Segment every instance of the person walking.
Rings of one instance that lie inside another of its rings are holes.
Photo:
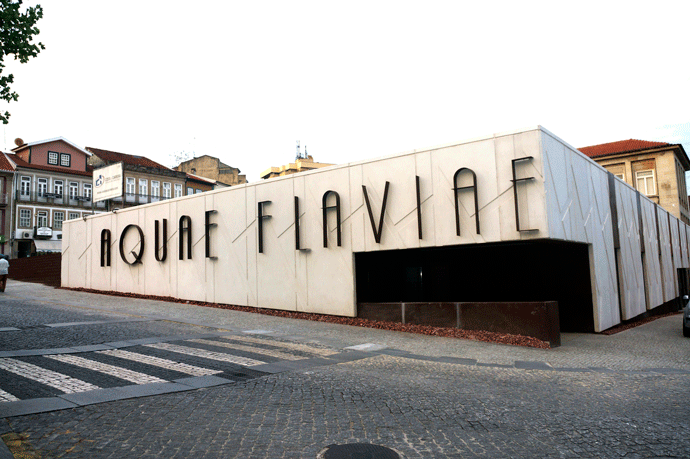
[[[5,291],[8,275],[9,264],[8,259],[10,258],[6,255],[0,255],[0,293]]]

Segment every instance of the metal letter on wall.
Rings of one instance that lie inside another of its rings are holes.
[[[102,267],[111,267],[111,232],[107,229],[103,229],[101,232],[101,242],[100,265]]]
[[[299,203],[299,197],[294,196],[294,215],[295,221],[294,219],[295,233],[295,250],[301,250],[300,237],[300,231],[299,220],[300,216]]]
[[[216,210],[210,210],[205,212],[205,257],[208,258],[215,259],[218,257],[212,257],[210,254],[210,229],[216,226],[218,224],[210,222],[210,216],[216,213]]]
[[[162,247],[159,248],[160,244],[159,221],[155,220],[155,243],[154,247],[155,257],[157,261],[162,262],[166,261],[167,255],[167,219],[162,219],[162,236],[163,242]],[[159,253],[162,251],[162,254]]]
[[[192,260],[192,222],[189,216],[184,215],[179,218],[178,237],[178,256],[179,260],[184,260],[184,237],[186,233],[187,239],[187,258]]]
[[[476,229],[476,234],[480,234],[480,226],[478,210],[477,180],[475,172],[468,168],[460,168],[455,173],[453,178],[455,207],[456,231],[457,236],[461,236],[460,226],[459,205],[458,192],[464,190],[472,189],[473,191]],[[458,177],[462,172],[466,171],[472,174],[473,185],[461,187],[458,186]]]
[[[534,158],[531,155],[526,157],[518,158],[512,160],[512,177],[514,196],[516,227],[517,231],[520,232],[539,231],[536,229],[522,229],[520,226],[518,197],[517,186],[518,183],[536,179],[533,177],[529,177],[517,178],[516,173],[516,169],[515,167],[517,162],[526,161],[530,161]]]
[[[373,232],[376,243],[380,243],[381,238],[384,219],[385,210],[387,201],[387,196],[390,182],[386,181],[384,191],[378,229],[377,228],[375,223],[373,214],[367,192],[366,186],[362,185],[363,192]]]
[[[264,208],[263,210],[264,205],[270,204],[272,201],[262,201],[258,203],[258,252],[263,254],[263,220],[272,218],[270,215],[264,215]]]
[[[323,247],[327,249],[328,243],[328,235],[327,212],[332,209],[336,209],[336,224],[337,246],[341,247],[341,222],[340,201],[339,194],[334,191],[330,190],[325,192],[322,199],[323,225]],[[330,194],[334,194],[336,203],[335,206],[327,206],[327,199]]]
[[[143,231],[138,225],[130,224],[125,227],[120,236],[119,249],[122,260],[129,265],[133,265],[141,263],[141,260],[143,256],[145,243]],[[135,256],[135,260],[130,263],[127,259],[124,252],[124,244],[126,233],[132,228],[136,228],[139,234],[140,244],[140,249],[138,254],[131,250],[131,253]]]
[[[417,210],[418,230],[418,237],[421,241],[423,239],[422,226],[421,204],[420,189],[420,177],[416,175],[416,199],[417,207],[416,212]]]

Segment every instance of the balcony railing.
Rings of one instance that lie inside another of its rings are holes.
[[[67,193],[55,193],[38,191],[34,191],[26,193],[21,190],[16,190],[15,198],[17,201],[31,203],[42,203],[60,205],[64,205],[74,207],[85,207],[90,208],[92,205],[91,196],[85,196],[71,195]],[[98,202],[95,207],[104,208],[105,206],[105,202]]]
[[[173,197],[155,196],[142,194],[130,193],[125,193],[125,205],[138,205],[158,202],[170,199]],[[122,203],[122,197],[112,198],[112,202],[118,203]]]

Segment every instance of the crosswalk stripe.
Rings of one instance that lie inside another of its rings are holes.
[[[100,387],[75,378],[22,361],[9,358],[0,358],[0,369],[13,373],[59,390],[67,394],[100,389]]]
[[[162,379],[142,373],[134,371],[124,368],[95,361],[72,355],[58,354],[60,355],[45,355],[44,357],[85,368],[94,371],[109,375],[138,384],[143,384],[168,382]]]
[[[0,402],[6,402],[19,401],[19,399],[13,395],[0,389]]]
[[[98,351],[97,353],[146,364],[195,376],[201,376],[217,374],[223,372],[220,370],[216,370],[199,367],[161,358],[132,352],[119,349],[112,350]]]
[[[264,364],[265,362],[248,358],[242,357],[195,348],[177,345],[169,343],[158,343],[156,344],[148,344],[144,346],[167,351],[213,360],[227,362],[245,366],[254,366]]]
[[[268,356],[286,360],[299,360],[309,358],[302,356],[298,356],[275,350],[261,348],[241,345],[239,344],[203,339],[192,339],[187,341],[189,341],[198,343],[239,350]]]
[[[317,355],[326,356],[337,354],[337,352],[331,350],[318,348],[298,343],[288,343],[277,341],[245,336],[234,335],[232,336],[225,336],[221,337],[222,339],[259,344],[264,344],[283,348],[291,350],[295,350]]]

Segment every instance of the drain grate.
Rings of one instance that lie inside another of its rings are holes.
[[[352,443],[341,445],[330,445],[320,452],[316,459],[404,459],[402,455],[392,449],[383,446],[364,443]]]

